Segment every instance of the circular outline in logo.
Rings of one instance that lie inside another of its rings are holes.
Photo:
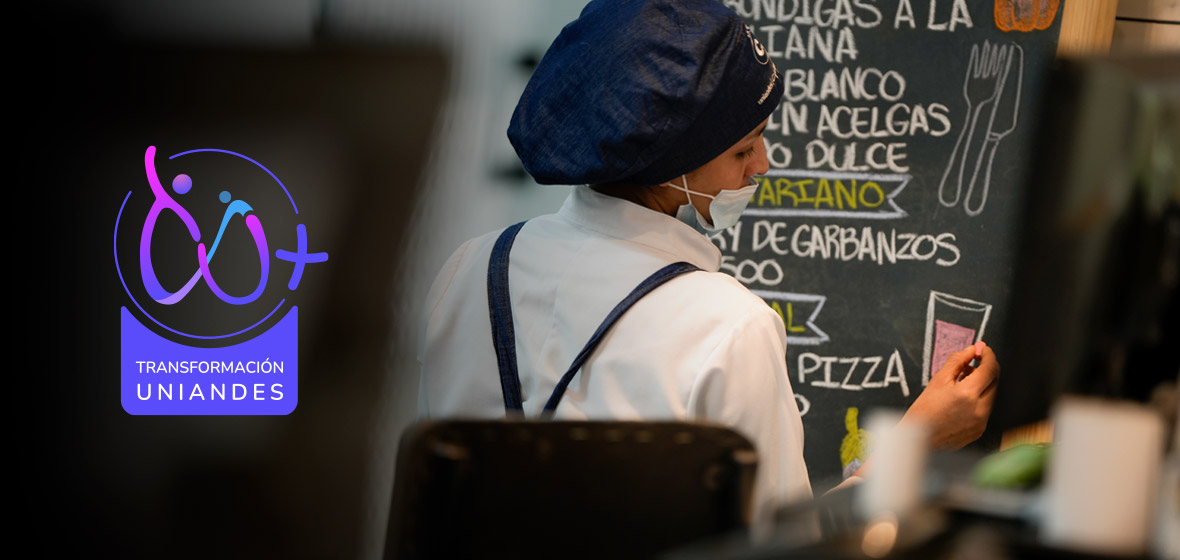
[[[765,65],[770,62],[770,57],[768,52],[752,32],[752,31],[748,25],[743,24],[745,27],[746,34],[751,43],[755,57],[755,60],[762,65]]]
[[[249,332],[265,322],[279,310],[287,300],[283,298],[267,315],[251,326],[233,333],[218,335],[197,335],[186,333],[165,325],[147,312],[131,293],[122,274],[119,262],[118,243],[119,227],[123,210],[133,191],[128,191],[117,216],[114,234],[114,255],[116,270],[125,292],[141,313],[157,325],[175,334],[193,339],[214,340],[229,338]],[[285,186],[274,173],[257,161],[242,154],[227,150],[210,148],[189,150],[169,156],[169,160],[189,154],[203,152],[213,152],[229,154],[243,159],[252,163],[267,173],[280,187],[286,195],[292,206],[294,212],[297,216],[299,212],[291,195]]]

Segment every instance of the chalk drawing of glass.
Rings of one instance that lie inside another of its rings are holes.
[[[964,349],[982,339],[993,305],[931,290],[928,302],[923,357],[923,386],[927,385],[930,379],[953,353]]]

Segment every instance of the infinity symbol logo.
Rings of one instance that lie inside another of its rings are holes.
[[[184,299],[201,278],[214,294],[224,302],[234,305],[245,305],[258,299],[264,291],[269,277],[269,252],[266,235],[261,222],[251,206],[243,200],[233,200],[229,192],[223,191],[220,195],[221,202],[228,204],[217,233],[209,249],[202,240],[199,228],[190,213],[174,199],[160,183],[154,164],[155,146],[147,147],[144,160],[146,175],[155,199],[145,220],[140,239],[140,272],[147,294],[157,302],[169,306]],[[242,216],[254,242],[260,263],[259,281],[253,292],[246,296],[239,297],[230,295],[220,288],[213,277],[209,267],[227,227],[235,216]],[[183,287],[176,292],[170,292],[161,285],[155,273],[151,258],[152,235],[157,222],[165,209],[173,212],[186,227],[192,239],[196,244],[197,269]],[[296,228],[298,246],[296,252],[278,250],[275,257],[296,264],[288,285],[292,291],[297,287],[306,264],[327,261],[327,253],[307,253],[306,227],[299,223]],[[172,190],[181,195],[186,194],[193,184],[187,174],[176,175],[172,183]]]

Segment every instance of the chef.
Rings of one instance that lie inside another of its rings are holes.
[[[752,178],[769,170],[763,133],[783,94],[782,78],[764,48],[735,13],[716,0],[592,0],[552,43],[530,80],[512,116],[507,134],[526,170],[541,184],[577,185],[558,212],[464,242],[444,265],[428,295],[419,359],[421,366],[420,413],[425,417],[531,418],[699,421],[727,425],[749,438],[759,451],[754,519],[766,519],[774,505],[809,498],[812,492],[803,455],[804,432],[786,365],[786,338],[783,320],[763,301],[729,275],[719,272],[721,252],[706,236],[736,224],[755,187]],[[975,355],[974,348],[953,355],[911,407],[905,421],[925,420],[935,427],[934,444],[958,448],[981,435],[990,412],[998,366],[987,348],[973,374],[956,384],[957,375]]]

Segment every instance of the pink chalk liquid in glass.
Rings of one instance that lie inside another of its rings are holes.
[[[940,320],[934,320],[935,326],[933,350],[933,355],[930,365],[931,371],[929,372],[932,378],[944,364],[949,355],[966,348],[975,342],[976,330]]]

